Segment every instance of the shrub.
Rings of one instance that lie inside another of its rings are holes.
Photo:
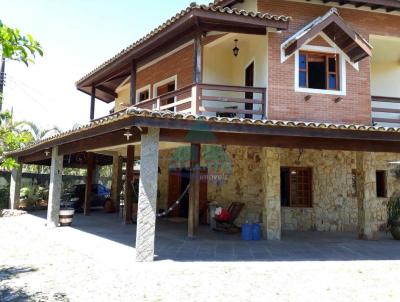
[[[400,220],[400,196],[397,195],[390,198],[388,205],[388,225],[390,226],[396,221]]]

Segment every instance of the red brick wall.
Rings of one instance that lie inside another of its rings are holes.
[[[173,54],[141,71],[138,72],[137,77],[137,88],[139,89],[142,87],[150,84],[153,85],[165,79],[173,76],[177,74],[177,88],[183,87],[192,83],[193,81],[193,45],[189,45],[189,46]],[[152,90],[152,85],[151,90],[151,94],[153,93]]]
[[[371,124],[370,59],[365,59],[360,62],[359,72],[347,63],[347,94],[341,102],[334,103],[335,95],[328,95],[314,94],[311,100],[305,103],[304,98],[308,93],[294,92],[294,55],[282,64],[280,60],[280,45],[290,36],[314,19],[326,13],[331,8],[328,6],[277,0],[258,0],[258,10],[264,12],[280,15],[288,15],[292,17],[289,30],[278,34],[269,34],[269,70],[268,97],[269,101],[268,108],[269,118],[274,119],[312,121],[320,121],[344,123],[358,123]],[[339,13],[354,29],[368,39],[370,34],[393,36],[400,36],[400,17],[391,15],[357,10],[340,8]]]

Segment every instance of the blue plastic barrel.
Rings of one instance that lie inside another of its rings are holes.
[[[251,231],[252,233],[252,240],[261,240],[261,228],[260,224],[256,223],[255,223],[253,224],[252,225]]]
[[[241,235],[243,240],[248,241],[252,240],[252,225],[248,223],[244,223],[246,224],[242,224]]]

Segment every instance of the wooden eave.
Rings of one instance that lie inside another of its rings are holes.
[[[319,34],[322,33],[326,34],[350,59],[354,63],[356,63],[367,57],[372,56],[372,46],[347,24],[345,22],[339,15],[336,9],[332,8],[326,15],[315,20],[306,28],[301,30],[284,43],[285,56],[289,56],[306,44]]]
[[[132,61],[135,61],[138,68],[166,53],[167,53],[193,39],[195,33],[201,31],[205,33],[209,31],[216,31],[255,34],[265,35],[267,28],[275,28],[279,30],[284,30],[288,28],[289,18],[284,16],[272,16],[268,14],[254,13],[219,8],[214,10],[195,7],[166,26],[161,30],[149,38],[144,40],[127,51],[123,52],[114,59],[100,67],[76,83],[77,89],[85,93],[90,94],[92,85],[96,86],[96,98],[108,103],[112,102],[116,97],[115,90],[130,73],[130,68]]]
[[[320,1],[326,4],[329,3],[337,3],[341,6],[346,5],[346,4],[355,6],[356,8],[360,8],[367,7],[374,11],[378,9],[382,9],[389,13],[392,12],[400,11],[400,1],[394,0],[322,0]]]
[[[202,116],[185,115],[166,112],[155,112],[131,108],[122,113],[118,113],[115,118],[109,118],[72,131],[36,143],[23,149],[9,153],[8,156],[18,157],[22,162],[35,159],[35,154],[42,156],[54,146],[58,146],[60,155],[64,155],[127,144],[124,134],[127,128],[131,129],[132,137],[129,143],[140,142],[141,133],[146,133],[148,127],[161,128],[160,141],[212,144],[223,144],[253,146],[272,146],[284,148],[301,148],[356,151],[387,152],[400,152],[400,128],[390,128],[371,126],[280,121],[218,118],[209,118]]]

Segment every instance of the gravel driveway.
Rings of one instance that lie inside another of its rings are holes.
[[[400,260],[350,261],[305,261],[201,262],[181,262],[165,260],[147,264],[137,264],[134,260],[134,249],[126,245],[71,228],[45,229],[43,219],[30,215],[24,215],[17,217],[0,217],[0,301],[194,301],[372,301],[400,301]]]

